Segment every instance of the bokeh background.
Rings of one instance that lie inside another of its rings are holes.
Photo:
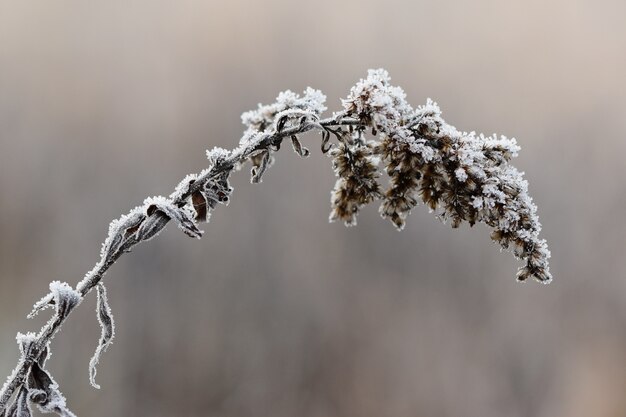
[[[206,168],[205,148],[236,146],[242,131],[239,115],[287,89],[301,91],[309,85],[324,90],[332,111],[368,68],[385,67],[415,106],[431,97],[439,102],[448,121],[460,129],[516,136],[523,149],[515,164],[526,173],[552,252],[553,285],[515,283],[516,260],[492,244],[484,227],[454,231],[419,206],[400,234],[370,206],[361,215],[356,229],[328,223],[329,193],[334,183],[330,162],[318,152],[318,136],[305,138],[314,152],[307,161],[284,149],[261,185],[251,185],[246,171],[235,176],[233,202],[216,210],[201,242],[187,238],[173,227],[118,262],[106,276],[117,327],[117,340],[102,359],[98,377],[102,391],[89,387],[87,367],[99,336],[93,295],[73,315],[54,342],[50,367],[74,411],[83,416],[255,416],[292,417],[526,416],[609,417],[626,416],[626,180],[624,156],[626,152],[626,4],[623,0],[425,1],[156,1],[0,0],[0,374],[8,374],[17,360],[16,331],[37,330],[47,317],[26,321],[32,303],[46,293],[49,280],[77,282],[96,261],[109,221],[153,195],[168,194],[185,174]]]

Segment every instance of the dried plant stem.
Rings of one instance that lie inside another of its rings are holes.
[[[490,237],[504,248],[512,247],[515,256],[527,262],[518,272],[520,282],[532,277],[545,284],[551,280],[548,264],[549,253],[545,240],[538,239],[541,226],[521,173],[507,163],[520,150],[514,139],[460,132],[443,120],[438,106],[431,101],[415,110],[406,102],[403,90],[389,84],[389,77],[385,70],[371,70],[367,79],[357,83],[343,102],[343,111],[321,120],[325,97],[319,90],[307,89],[302,97],[289,91],[279,94],[276,103],[243,114],[241,119],[248,127],[234,151],[217,148],[207,152],[211,167],[196,175],[189,175],[181,181],[169,198],[154,197],[112,222],[98,262],[75,287],[55,281],[50,284],[50,293],[37,302],[29,317],[46,308],[53,307],[56,312],[38,333],[18,334],[17,339],[21,354],[17,365],[0,391],[0,417],[31,417],[30,403],[35,404],[44,412],[53,412],[65,417],[75,416],[68,409],[56,383],[44,368],[50,350],[48,345],[74,309],[94,287],[98,288],[98,319],[103,330],[96,352],[90,363],[90,382],[97,389],[95,367],[114,336],[114,325],[102,280],[109,268],[125,253],[141,242],[153,238],[173,219],[188,236],[199,238],[202,234],[196,222],[206,220],[218,203],[227,203],[232,189],[228,182],[229,175],[247,161],[252,163],[252,182],[260,182],[285,138],[290,139],[295,152],[304,158],[310,152],[299,143],[298,135],[314,130],[322,132],[321,151],[330,155],[338,179],[331,196],[332,210],[330,220],[342,220],[347,225],[354,225],[360,207],[381,199],[380,213],[400,230],[404,227],[406,217],[420,199],[433,210],[440,209],[439,217],[456,228],[463,222],[469,223],[484,222],[494,230]],[[381,161],[391,182],[384,193],[379,182]],[[330,135],[337,137],[338,145],[331,150]],[[367,141],[364,136],[370,130],[375,140]]]
[[[230,156],[217,162],[213,167],[202,175],[190,186],[189,190],[175,200],[175,204],[182,206],[188,204],[189,197],[213,179],[233,170],[236,165],[243,162],[256,152],[267,149],[280,143],[283,139],[323,127],[353,126],[358,125],[358,121],[350,119],[340,120],[336,117],[320,120],[317,124],[307,123],[280,131],[269,132],[259,137],[254,144],[237,148]],[[68,316],[56,318],[50,321],[39,331],[28,355],[22,357],[0,392],[0,416],[4,412],[10,399],[19,387],[23,385],[31,367],[64,323]],[[131,238],[126,240],[116,253],[108,259],[101,259],[95,266],[76,287],[76,291],[84,298],[102,279],[111,266],[125,253],[129,251],[141,241],[135,238]],[[156,234],[163,229],[171,219],[156,211],[144,221],[152,223]]]

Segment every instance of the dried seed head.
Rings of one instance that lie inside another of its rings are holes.
[[[331,195],[331,203],[332,209],[329,221],[341,220],[348,226],[356,225],[356,217],[361,207],[381,197],[380,186],[377,180],[379,176],[377,167],[378,158],[373,156],[371,144],[358,144],[350,145],[346,143],[341,143],[328,154],[333,158],[333,166],[336,174],[339,178]]]
[[[383,217],[390,219],[398,229],[404,227],[406,217],[419,199],[444,221],[449,220],[453,229],[466,222],[471,225],[482,222],[493,228],[492,239],[506,249],[513,243],[513,254],[527,263],[518,274],[519,281],[532,276],[543,283],[551,280],[548,264],[550,253],[545,242],[538,237],[541,227],[536,212],[536,208],[527,192],[528,185],[519,172],[508,163],[520,151],[516,141],[503,136],[487,136],[461,132],[443,120],[439,107],[431,100],[414,110],[406,101],[404,92],[400,88],[391,86],[388,74],[383,70],[373,70],[351,90],[347,99],[343,100],[345,116],[356,118],[382,137],[381,142],[373,147],[381,157],[390,181],[379,211]],[[339,180],[333,193],[334,217],[347,219],[350,223],[360,206],[348,180]],[[350,159],[345,153],[334,154],[334,166],[340,178],[352,178]]]

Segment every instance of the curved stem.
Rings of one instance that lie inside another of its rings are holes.
[[[337,117],[331,117],[315,123],[305,123],[279,131],[273,130],[262,134],[252,143],[238,146],[227,158],[220,160],[190,186],[188,191],[173,201],[180,207],[189,204],[189,197],[195,192],[199,190],[208,182],[227,172],[232,171],[237,164],[243,162],[256,152],[267,149],[274,144],[294,135],[303,133],[316,129],[356,125],[360,123],[353,119],[341,119]],[[28,355],[21,357],[17,365],[0,391],[0,416],[4,413],[10,400],[19,387],[23,385],[33,364],[37,360],[48,344],[64,323],[68,316],[61,317],[57,316],[44,325],[37,335]],[[100,260],[76,286],[75,290],[80,293],[81,297],[85,297],[102,279],[111,266],[125,253],[129,251],[142,240],[128,238],[124,242],[114,255]],[[155,234],[166,226],[170,219],[164,216],[159,216],[158,212],[154,212],[144,221],[153,221]]]

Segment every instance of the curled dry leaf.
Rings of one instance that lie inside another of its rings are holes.
[[[176,222],[181,230],[191,237],[200,238],[202,234],[202,231],[198,229],[195,222],[188,211],[183,207],[178,207],[170,200],[160,197],[149,199],[145,202],[147,207],[146,212],[149,216],[158,210],[164,213],[168,217]]]
[[[69,284],[58,281],[54,281],[49,284],[50,292],[34,305],[33,309],[28,316],[30,318],[34,317],[40,311],[49,307],[54,306],[57,318],[64,319],[81,300],[81,295],[70,286]]]
[[[128,213],[122,216],[118,219],[112,221],[109,226],[108,236],[103,245],[101,251],[101,258],[102,262],[108,262],[114,260],[120,253],[122,247],[127,239],[135,234],[146,217],[144,212],[141,206],[135,208]]]
[[[291,138],[292,143],[294,151],[301,157],[304,158],[309,156],[310,152],[308,149],[302,146],[296,135],[292,135]]]
[[[115,327],[111,309],[109,305],[105,286],[100,282],[97,287],[97,305],[96,309],[99,323],[101,328],[101,335],[95,352],[89,364],[90,382],[93,387],[100,390],[100,386],[94,381],[97,373],[97,365],[99,362],[101,354],[106,351],[110,344],[111,344],[115,334]]]
[[[199,238],[202,236],[202,231],[199,230],[192,216],[185,207],[179,207],[172,202],[172,200],[161,197],[156,197],[152,198],[149,198],[144,201],[144,205],[146,208],[146,214],[148,218],[141,226],[138,231],[138,234],[149,221],[152,216],[157,212],[176,222],[181,230],[190,237]],[[159,231],[150,230],[147,225],[144,231],[146,239],[155,236],[153,235]]]
[[[258,155],[253,156],[251,159],[253,166],[251,170],[251,183],[258,183],[262,182],[262,178],[266,171],[272,164],[272,159],[269,150],[260,152]]]
[[[41,368],[37,362],[32,365],[28,380],[29,399],[38,406],[39,410],[45,413],[55,413],[63,417],[76,417],[67,407],[65,398],[58,389],[58,384],[52,378],[48,372]]]
[[[328,130],[324,129],[321,134],[322,134],[321,151],[324,155],[325,154],[331,149],[332,145],[331,143],[330,145],[330,134]]]
[[[57,317],[64,318],[81,302],[81,295],[68,284],[60,281],[53,281],[50,285],[50,289],[53,296]]]

